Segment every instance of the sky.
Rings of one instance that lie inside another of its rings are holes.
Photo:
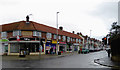
[[[60,12],[58,15],[58,25],[63,27],[63,30],[70,32],[75,31],[75,33],[80,32],[84,35],[86,35],[90,36],[90,33],[91,35],[91,37],[94,38],[101,40],[109,32],[112,23],[118,21],[118,1],[120,0],[0,0],[0,24],[6,24],[19,21],[26,20],[26,16],[30,14],[32,14],[30,17],[30,21],[34,21],[45,25],[51,26],[56,28],[56,12]],[[90,32],[91,29],[91,33]]]

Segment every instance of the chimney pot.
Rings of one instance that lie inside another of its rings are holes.
[[[63,27],[61,26],[58,28],[61,30],[63,30]]]
[[[73,35],[75,33],[73,30]]]

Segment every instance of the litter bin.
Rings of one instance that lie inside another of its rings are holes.
[[[61,55],[61,51],[60,52],[59,50],[58,55]]]

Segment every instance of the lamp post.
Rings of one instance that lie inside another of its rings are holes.
[[[57,29],[56,27],[57,39],[57,46],[56,44],[57,50],[57,55],[59,50],[58,45],[58,16],[59,12],[56,12],[56,21]]]

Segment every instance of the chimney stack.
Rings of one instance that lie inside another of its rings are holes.
[[[73,31],[72,33],[74,34],[76,32]]]
[[[61,26],[58,28],[61,30],[63,30],[63,27]]]
[[[29,23],[29,16],[27,14],[26,19],[26,23]]]
[[[79,32],[76,34],[79,35]]]

